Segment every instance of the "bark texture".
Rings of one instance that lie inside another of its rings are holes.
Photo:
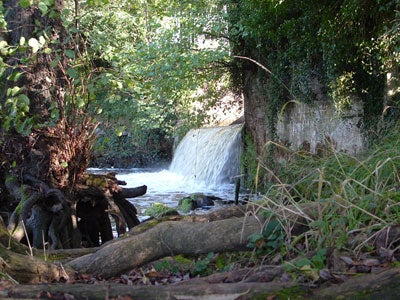
[[[182,254],[189,254],[193,255],[205,253],[240,250],[245,249],[250,235],[254,233],[262,231],[263,220],[253,216],[239,218],[235,218],[207,223],[194,223],[169,221],[161,223],[154,227],[143,233],[104,245],[95,253],[78,258],[68,263],[69,266],[81,273],[88,273],[107,278],[117,275],[143,264],[166,256]]]

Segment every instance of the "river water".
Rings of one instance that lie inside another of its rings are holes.
[[[173,208],[177,207],[179,200],[193,193],[202,193],[219,197],[225,200],[234,200],[234,184],[227,183],[216,186],[210,186],[204,183],[185,178],[185,176],[172,172],[167,169],[136,168],[132,169],[90,169],[87,171],[95,173],[117,172],[117,179],[127,182],[124,187],[135,187],[143,185],[147,185],[147,193],[143,196],[127,199],[134,204],[138,212],[138,218],[142,221],[148,218],[144,211],[154,203],[162,203]],[[201,214],[205,210],[200,210],[196,212]]]

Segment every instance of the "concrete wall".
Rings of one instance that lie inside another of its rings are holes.
[[[317,153],[327,147],[333,147],[337,150],[345,151],[350,154],[356,154],[364,148],[364,140],[360,126],[362,122],[363,109],[361,104],[357,104],[340,116],[335,112],[335,108],[331,102],[323,101],[317,101],[311,105],[297,102],[289,103],[281,115],[277,127],[277,133],[281,143],[288,146],[293,150],[303,149],[313,153]]]

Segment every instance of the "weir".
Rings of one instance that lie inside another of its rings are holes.
[[[241,136],[242,124],[236,124],[236,125],[216,127],[193,129],[188,132],[179,144],[176,150],[171,164],[169,170],[172,172],[183,175],[187,179],[203,183],[209,186],[215,186],[226,183],[233,183],[233,178],[241,173],[240,163],[241,145]]]

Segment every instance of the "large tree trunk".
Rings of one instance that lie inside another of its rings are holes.
[[[76,246],[77,235],[75,205],[71,189],[86,169],[89,156],[92,126],[87,122],[75,122],[72,127],[70,117],[75,115],[78,111],[71,111],[67,115],[64,96],[69,89],[69,80],[66,71],[69,67],[69,59],[65,54],[65,50],[74,46],[68,41],[69,37],[62,23],[61,12],[64,8],[62,0],[57,0],[51,8],[56,14],[43,14],[36,3],[23,9],[18,0],[4,0],[5,18],[7,25],[7,41],[10,46],[18,47],[24,39],[30,46],[40,40],[44,43],[36,49],[27,45],[15,51],[13,56],[6,58],[9,68],[5,71],[10,78],[4,84],[4,88],[1,92],[0,103],[4,109],[9,110],[8,120],[4,121],[0,134],[2,149],[1,153],[2,166],[6,178],[2,178],[6,183],[8,191],[15,204],[7,206],[18,213],[25,207],[21,218],[17,218],[16,224],[11,224],[12,229],[23,222],[28,228],[28,218],[33,222],[32,227],[36,227],[34,247],[42,243],[41,231],[53,236],[53,248]],[[70,229],[70,234],[66,234],[62,237],[57,235],[64,229]],[[14,96],[8,92],[14,88],[19,88],[20,92]],[[18,99],[25,99],[27,107],[21,108]],[[15,109],[10,103],[16,103]]]
[[[69,59],[65,54],[65,50],[70,50],[74,47],[61,21],[61,12],[64,7],[62,0],[57,0],[52,8],[58,16],[43,15],[36,3],[26,9],[21,7],[18,0],[7,0],[4,4],[8,33],[8,43],[13,46],[18,46],[23,39],[28,42],[32,39],[39,40],[41,36],[46,36],[45,45],[35,51],[30,47],[26,47],[25,53],[19,49],[14,56],[9,58],[7,62],[10,67],[6,70],[8,75],[21,73],[20,79],[6,81],[1,96],[1,102],[4,108],[9,109],[10,105],[5,104],[10,98],[8,90],[15,87],[20,87],[21,91],[29,100],[29,110],[24,112],[15,110],[16,118],[10,119],[11,125],[8,131],[1,132],[5,141],[3,146],[6,162],[10,164],[16,163],[15,167],[11,168],[15,174],[28,174],[54,187],[66,188],[72,185],[85,170],[87,166],[92,127],[87,120],[82,122],[70,123],[79,116],[79,111],[66,111],[65,92],[71,93],[71,83],[66,72],[70,66]],[[23,122],[36,126],[21,128]],[[43,51],[46,46],[52,51]]]

